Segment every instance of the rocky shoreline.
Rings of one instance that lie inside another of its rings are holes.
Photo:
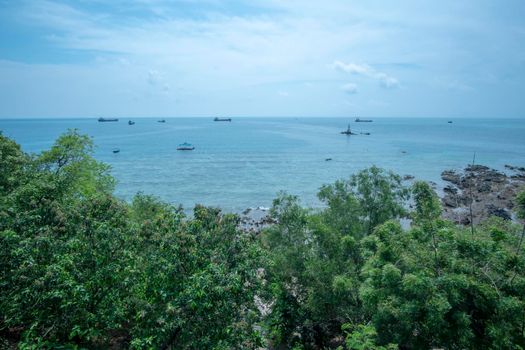
[[[441,175],[442,180],[446,182],[442,199],[444,218],[463,225],[469,225],[471,220],[470,215],[470,206],[472,202],[472,217],[475,224],[491,216],[497,216],[507,220],[514,219],[513,209],[515,196],[525,185],[525,168],[508,165],[504,165],[509,175],[482,165],[472,165],[467,167],[461,172],[450,170],[443,171]]]
[[[518,192],[525,187],[525,167],[505,165],[506,173],[481,165],[469,165],[462,171],[446,170],[441,173],[441,179],[445,182],[441,199],[443,210],[443,217],[458,224],[465,225],[470,225],[470,206],[472,202],[472,217],[475,225],[491,216],[497,216],[507,220],[515,219],[513,211],[515,197]],[[240,215],[240,228],[247,232],[257,233],[275,222],[269,215],[269,208],[259,207],[245,209]],[[402,180],[413,181],[415,176],[405,175]],[[429,182],[435,190],[437,183]]]
[[[276,222],[270,217],[269,208],[263,207],[258,207],[256,208],[248,208],[243,211],[240,215],[240,228],[247,232],[256,233]]]

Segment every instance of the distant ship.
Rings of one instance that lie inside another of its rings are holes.
[[[113,153],[119,153],[120,151],[120,149],[116,148],[118,149],[113,149]]]
[[[164,123],[167,121],[165,119],[161,119],[161,120],[156,121],[160,123]]]
[[[129,120],[128,123],[128,125],[133,125],[136,123],[133,121]]]
[[[214,121],[219,122],[217,121],[231,122],[231,118],[220,118],[216,117],[215,116]]]
[[[181,144],[180,143],[178,147],[177,146],[177,150],[186,151],[193,150],[196,148],[193,145],[185,142]]]
[[[355,122],[374,122],[370,119],[363,119],[357,118],[356,117]]]
[[[350,135],[357,135],[357,134],[352,132],[350,126],[351,125],[348,125],[347,130],[341,132],[341,134]]]
[[[104,118],[100,117],[102,118],[98,118],[98,122],[118,122],[119,119],[117,118]]]

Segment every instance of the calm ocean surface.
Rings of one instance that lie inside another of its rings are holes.
[[[14,138],[28,152],[39,152],[51,146],[56,137],[70,128],[77,128],[81,132],[92,136],[97,146],[95,155],[98,160],[109,163],[118,182],[115,194],[127,200],[140,191],[158,196],[167,201],[190,208],[196,203],[221,207],[225,210],[237,212],[249,207],[269,206],[278,191],[283,190],[300,196],[304,205],[317,206],[316,193],[320,186],[348,176],[363,168],[375,165],[392,170],[402,175],[411,174],[420,179],[440,182],[440,173],[445,169],[460,169],[471,162],[475,151],[477,164],[483,164],[502,170],[505,164],[525,166],[525,120],[454,119],[451,125],[444,119],[408,119],[376,118],[373,123],[355,123],[353,119],[331,118],[234,118],[232,122],[215,122],[210,118],[171,118],[163,124],[152,118],[134,119],[135,125],[129,126],[126,118],[114,123],[100,123],[94,119],[0,119],[0,129],[4,135]],[[353,132],[370,132],[371,136],[359,135],[348,137],[339,133],[346,128],[349,122]],[[177,144],[190,142],[197,148],[190,152],[176,151]],[[119,148],[121,153],[113,154],[113,148]]]

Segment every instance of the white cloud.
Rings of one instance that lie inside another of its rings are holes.
[[[399,82],[397,78],[391,76],[383,72],[378,71],[369,65],[365,64],[346,63],[339,61],[335,61],[332,65],[333,68],[339,71],[351,74],[359,75],[364,76],[370,78],[379,82],[382,87],[387,88],[395,88],[399,86]]]
[[[369,66],[365,64],[366,65],[361,65],[353,63],[344,63],[340,61],[336,61],[331,65],[337,70],[352,74],[359,74],[366,75],[368,76],[373,74],[374,70]]]
[[[345,93],[350,94],[355,94],[358,92],[358,88],[356,84],[352,83],[350,83],[343,85],[341,88]]]
[[[0,76],[11,78],[0,79],[1,115],[40,115],[42,110],[51,115],[94,115],[98,109],[124,113],[170,115],[250,114],[281,115],[288,114],[343,115],[348,99],[364,107],[368,98],[377,98],[379,88],[412,87],[380,96],[391,106],[370,105],[367,113],[383,115],[445,115],[453,110],[458,113],[475,104],[483,116],[496,109],[499,114],[502,105],[523,115],[517,80],[523,80],[521,70],[513,75],[513,67],[520,68],[524,57],[522,19],[518,15],[513,20],[474,0],[455,2],[443,7],[441,3],[405,1],[390,3],[379,1],[353,2],[342,0],[319,2],[299,0],[242,0],[230,2],[223,0],[139,0],[91,1],[34,0],[14,2],[6,8],[13,34],[34,32],[30,38],[14,36],[12,42],[22,47],[12,52],[32,52],[31,44],[38,43],[38,55],[29,53],[16,64],[0,61]],[[441,102],[456,99],[458,91],[471,91],[469,104],[464,99],[455,104]],[[76,102],[60,107],[56,96],[65,96]],[[8,40],[3,58],[20,56],[10,53]],[[332,91],[358,93],[350,99]],[[39,105],[20,103],[27,99],[43,101]],[[483,80],[488,71],[495,77],[491,82]],[[358,87],[341,87],[347,82],[355,83]],[[442,82],[434,82],[435,76],[448,78]],[[418,65],[418,69],[409,69],[404,63]],[[369,90],[366,81],[378,88]],[[289,90],[292,98],[282,98]],[[436,93],[443,94],[440,99],[435,99]],[[507,103],[492,103],[498,99]]]

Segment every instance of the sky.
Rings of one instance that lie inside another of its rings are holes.
[[[434,117],[525,118],[525,0],[361,0],[110,0],[0,0],[0,118],[39,117],[149,117],[205,116]]]

